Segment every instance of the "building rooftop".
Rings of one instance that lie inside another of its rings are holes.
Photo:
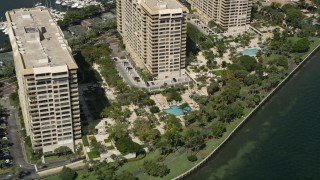
[[[70,68],[74,68],[77,67],[75,62],[71,54],[71,50],[68,46],[63,34],[60,29],[52,18],[48,10],[39,8],[33,8],[31,9],[18,9],[12,10],[7,12],[7,18],[9,25],[13,28],[9,32],[11,42],[15,56],[18,56],[20,53],[21,60],[25,69],[29,69],[41,67],[46,67],[61,66],[66,65]]]
[[[176,0],[140,0],[144,3],[152,10],[156,10],[157,11],[161,10],[178,9],[183,9],[186,7],[181,4],[181,3]]]

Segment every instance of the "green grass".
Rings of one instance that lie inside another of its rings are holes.
[[[99,152],[95,151],[90,151],[92,152],[88,152],[87,154],[90,160],[92,160],[96,158],[100,157],[100,156]]]
[[[217,76],[222,76],[223,71],[226,71],[224,70],[215,70],[217,71],[213,71],[211,72]]]
[[[11,172],[15,169],[12,167],[11,168],[3,169],[0,168],[0,174],[5,173]]]
[[[48,163],[55,162],[63,160],[68,160],[70,156],[70,155],[59,156],[55,155],[53,156],[51,156],[45,157],[45,162]]]
[[[26,152],[27,161],[32,164],[36,164],[41,162],[41,161],[40,157],[39,159],[34,159],[33,156],[34,158],[33,154],[33,150],[32,147],[28,146],[29,145],[24,144],[25,154]]]
[[[87,137],[87,136],[82,136],[82,139],[83,145],[87,147],[88,145],[89,147],[89,143]]]

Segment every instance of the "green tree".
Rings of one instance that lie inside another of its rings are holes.
[[[189,161],[193,162],[198,160],[197,156],[195,155],[191,155],[187,157]]]
[[[240,57],[239,58],[238,60],[240,65],[242,66],[249,72],[253,71],[256,67],[257,63],[256,59],[254,57],[250,57],[250,56],[245,55]]]
[[[238,98],[240,94],[241,84],[238,80],[233,78],[234,79],[230,79],[227,83],[223,91],[222,92],[223,98],[229,103],[235,102],[237,98]]]
[[[116,141],[121,138],[123,137],[127,137],[128,135],[128,125],[124,123],[116,122],[118,123],[116,123],[109,128],[109,132],[110,138],[112,138]]]
[[[185,134],[184,137],[185,146],[192,151],[195,152],[199,151],[204,145],[204,135],[198,130],[192,129],[194,128],[190,128],[188,129],[187,129]]]
[[[60,156],[62,155],[66,155],[72,153],[72,151],[69,147],[65,146],[61,146],[57,148],[53,151]]]
[[[147,119],[141,118],[137,118],[134,123],[133,131],[135,135],[139,137],[140,140],[147,142],[149,142],[156,139],[160,137],[160,132],[158,130],[151,127],[151,121],[150,123]]]
[[[151,114],[152,113],[156,113],[160,112],[160,111],[159,107],[155,106],[152,106],[150,109]]]
[[[186,125],[190,125],[190,124],[194,123],[199,115],[199,111],[198,110],[194,110],[192,111],[186,115],[185,114],[184,119],[186,123]]]
[[[158,163],[153,161],[146,160],[143,164],[144,172],[148,174],[149,175],[156,177],[163,177],[167,175],[168,173],[169,175],[170,170],[167,166],[162,163]]]
[[[300,39],[294,44],[292,49],[294,53],[295,52],[299,52],[299,53],[308,51],[310,47],[309,48],[310,44],[310,43],[308,39],[307,38],[303,38],[301,39]]]
[[[219,88],[219,83],[215,81],[212,81],[208,87],[207,86],[207,91],[209,95],[213,95],[214,93],[219,91],[220,87]]]
[[[117,140],[115,144],[117,148],[121,153],[125,155],[125,154],[137,152],[143,148],[138,144],[132,141],[132,139],[128,136],[126,137],[121,137],[121,138]]]
[[[285,19],[288,25],[296,28],[300,28],[301,27],[301,23],[303,19],[303,15],[300,11],[300,10],[293,8],[291,8],[287,10]]]
[[[164,135],[163,135],[161,140],[159,144],[158,143],[158,148],[159,146],[163,155],[167,155],[172,152],[175,152],[179,146],[182,146],[183,142],[182,136],[181,136],[180,132],[173,130],[168,130],[170,131],[166,131]]]
[[[224,123],[220,122],[217,123],[213,126],[212,131],[213,136],[217,139],[222,137],[224,132],[226,132],[226,127]]]
[[[166,123],[164,127],[164,129],[168,131],[171,130],[178,131],[178,132],[182,130],[182,126],[178,119],[173,115],[168,115],[168,118],[165,123]]]
[[[62,180],[72,180],[76,179],[77,175],[76,171],[75,171],[68,167],[64,166],[62,169],[62,170],[59,175],[59,178]]]

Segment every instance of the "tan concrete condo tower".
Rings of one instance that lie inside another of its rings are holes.
[[[117,13],[118,31],[122,36],[127,50],[137,66],[146,68],[155,76],[159,79],[178,77],[184,73],[186,54],[186,27],[185,16],[187,12],[186,8],[176,0],[117,0]]]
[[[225,31],[230,33],[235,32],[247,31],[249,29],[251,14],[252,0],[187,0],[191,5],[192,9],[194,9],[196,14],[199,15],[200,20],[207,24],[211,21],[222,27],[221,28]]]
[[[16,75],[18,82],[20,103],[27,133],[31,138],[33,148],[37,151],[50,152],[61,146],[67,146],[74,151],[74,140],[81,137],[81,132],[79,102],[77,76],[77,66],[71,54],[71,51],[66,42],[60,29],[52,18],[48,10],[44,10],[37,8],[31,9],[18,9],[7,12],[6,16],[9,26],[9,34],[10,40],[13,50]]]

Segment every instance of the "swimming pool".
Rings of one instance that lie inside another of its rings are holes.
[[[253,49],[248,49],[241,52],[243,55],[253,56],[256,55],[259,50],[260,49],[255,48]]]
[[[162,110],[168,114],[171,114],[177,116],[185,115],[185,113],[190,111],[193,109],[189,106],[187,106],[182,109],[177,105],[172,105],[174,106],[170,106],[170,108]]]

